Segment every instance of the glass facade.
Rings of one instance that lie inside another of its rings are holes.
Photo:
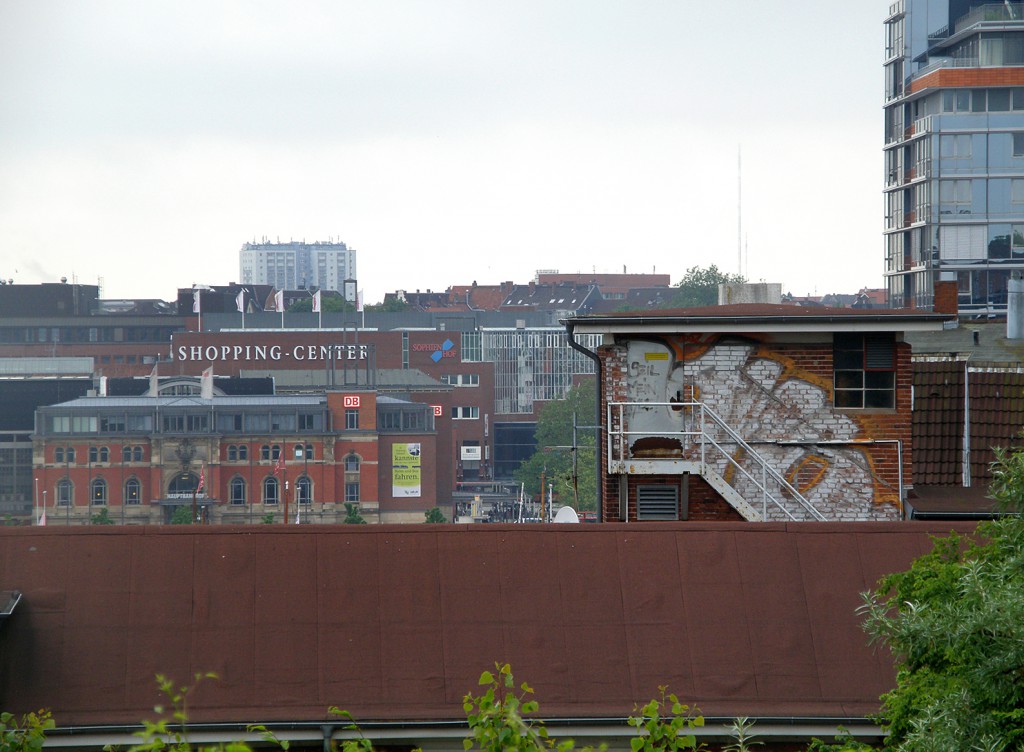
[[[569,346],[567,333],[564,328],[536,328],[532,329],[482,329],[480,333],[481,343],[481,360],[495,363],[495,414],[527,414],[533,412],[535,402],[562,399],[573,383],[573,377],[582,374],[594,374],[596,370],[593,360]],[[582,346],[592,351],[600,345],[601,335],[580,335],[576,339]]]
[[[930,309],[934,302],[934,283],[939,280],[957,283],[960,313],[1002,313],[1007,306],[1007,282],[1012,272],[1024,268],[1024,3],[988,4],[930,0],[902,0],[893,4],[885,24],[886,49],[884,270],[891,306]]]

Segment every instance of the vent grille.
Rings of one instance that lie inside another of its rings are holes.
[[[641,520],[679,520],[679,490],[678,486],[658,485],[656,486],[637,486],[637,517]]]

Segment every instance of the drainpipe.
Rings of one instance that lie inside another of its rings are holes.
[[[603,371],[601,361],[597,354],[580,345],[574,338],[574,323],[573,319],[567,319],[565,323],[567,331],[568,342],[571,348],[581,353],[595,363],[597,384],[595,406],[595,426],[602,426],[601,398],[603,387]],[[601,442],[601,431],[598,427],[596,430],[595,445],[596,501],[598,523],[603,522],[603,480],[601,472],[601,458],[603,452]]]

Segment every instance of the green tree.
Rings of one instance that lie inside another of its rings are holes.
[[[274,524],[275,521],[273,513],[266,513],[261,519],[261,524]]]
[[[359,513],[357,504],[350,502],[344,502],[344,506],[346,511],[346,515],[342,522],[345,524],[366,524],[366,521]]]
[[[730,274],[719,270],[715,264],[705,268],[697,266],[689,268],[683,278],[676,286],[676,290],[668,299],[664,308],[678,308],[712,306],[718,304],[718,285],[742,283],[747,280],[740,274]]]
[[[425,512],[425,523],[434,524],[446,523],[447,521],[442,511],[437,507],[435,507]]]
[[[353,312],[357,309],[354,304],[345,300],[339,296],[321,296],[321,309],[323,313],[334,313]],[[287,313],[312,312],[312,297],[300,299],[287,308]]]
[[[188,505],[179,505],[174,510],[171,517],[170,524],[175,525],[185,525],[194,523],[191,507]]]
[[[91,525],[114,525],[115,521],[111,519],[107,508],[103,506],[98,513],[91,516]]]
[[[576,436],[577,445],[573,448],[573,416],[575,412],[577,426],[595,425],[596,384],[594,380],[587,380],[569,390],[564,399],[550,402],[544,405],[538,416],[536,432],[537,451],[520,465],[515,474],[517,482],[522,483],[530,495],[539,493],[542,473],[546,484],[550,482],[562,501],[575,506],[578,500],[578,510],[592,510],[596,508],[596,478],[594,429],[578,428]],[[577,455],[575,464],[576,474],[574,479],[573,453]]]
[[[368,312],[401,312],[408,309],[408,303],[396,297],[388,298],[383,302],[364,306],[364,310]]]
[[[1015,515],[980,524],[977,531],[983,542],[967,541],[956,535],[936,540],[931,552],[916,560],[908,570],[885,577],[875,592],[865,594],[865,626],[872,638],[888,645],[898,660],[897,687],[883,696],[883,714],[887,732],[886,749],[899,752],[1024,749],[1024,596],[1024,522]],[[991,491],[1004,505],[1017,505],[1024,482],[1024,456],[998,452]]]

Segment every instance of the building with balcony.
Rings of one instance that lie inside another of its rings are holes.
[[[890,306],[931,309],[934,301],[934,283],[939,280],[957,281],[960,315],[1002,314],[1007,308],[1007,282],[1014,271],[1024,271],[1024,3],[975,3],[969,0],[899,0],[891,5],[885,24],[885,93],[884,116],[885,272]]]

